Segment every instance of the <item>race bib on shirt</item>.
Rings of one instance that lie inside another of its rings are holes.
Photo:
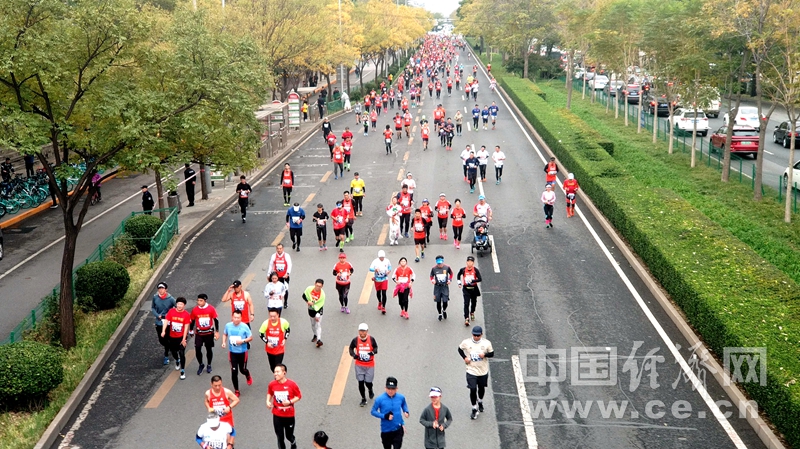
[[[284,179],[284,184],[288,185],[291,184],[291,180],[290,179],[286,179],[285,181]]]
[[[397,277],[397,282],[402,284],[403,283],[408,283],[409,279],[407,276]]]
[[[359,356],[360,360],[365,362],[369,361],[371,356],[370,355],[368,350],[364,349],[360,349],[359,352]]]
[[[446,283],[447,279],[447,274],[445,273],[437,273],[435,276],[437,282],[440,283]]]
[[[275,347],[277,346],[279,342],[279,338],[277,337],[267,337],[267,342],[270,346]]]
[[[478,352],[471,352],[470,355],[470,359],[471,361],[476,362],[481,361],[480,353]]]
[[[243,198],[247,198],[248,196],[248,192],[243,190],[241,191],[240,192],[240,197]]]
[[[269,298],[268,301],[268,308],[271,309],[276,308],[274,309],[279,309],[283,307],[283,300],[282,296],[280,296],[276,298]]]
[[[348,281],[350,276],[350,272],[348,271],[340,271],[338,275],[338,280],[344,282]]]
[[[205,329],[205,328],[209,328],[211,323],[211,319],[207,317],[203,317],[198,319],[198,328]]]
[[[284,403],[288,403],[289,399],[289,392],[287,391],[278,391],[274,392],[274,398],[275,398],[276,402],[280,402],[283,406]]]
[[[475,278],[471,275],[465,275],[464,278],[464,283],[467,284],[472,284]]]
[[[353,188],[354,192],[355,193],[359,193],[361,192],[361,188],[359,187],[355,187]]]
[[[276,271],[284,271],[286,266],[284,263],[279,263],[277,261],[275,265]]]
[[[175,321],[171,322],[171,330],[176,333],[182,333],[183,329],[183,323],[179,322],[173,322]]]
[[[245,306],[245,301],[243,300],[239,301],[238,299],[237,301],[233,301],[233,306],[235,311],[243,311],[243,310]]]
[[[404,198],[401,202],[402,205],[407,207],[408,205],[409,207],[409,200]]]
[[[392,139],[388,138],[386,138],[385,141],[387,143],[391,143],[392,141]]]
[[[418,223],[416,224],[415,225],[415,230],[420,232],[424,230],[424,225]]]
[[[326,225],[326,219],[317,219],[317,226],[322,227]]]
[[[571,200],[575,199],[576,195],[575,193],[568,193],[567,196],[567,198]]]

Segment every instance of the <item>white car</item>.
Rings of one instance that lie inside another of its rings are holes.
[[[735,118],[735,125],[748,126],[755,128],[756,130],[760,130],[761,120],[759,120],[758,108],[749,106],[740,106],[737,114]],[[727,126],[729,122],[729,112],[723,116],[723,124]]]
[[[794,164],[793,168],[792,181],[795,186],[800,186],[800,160]],[[786,186],[789,180],[789,172],[790,168],[788,166],[785,170],[783,177],[783,185]]]
[[[588,83],[591,88],[595,90],[603,90],[609,82],[609,78],[604,75],[597,75]]]
[[[673,116],[671,120],[676,132],[692,133],[696,122],[696,131],[698,135],[704,136],[708,135],[709,127],[708,119],[702,110],[682,109],[677,109],[673,114]]]

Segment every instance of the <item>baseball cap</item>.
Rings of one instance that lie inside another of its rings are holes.
[[[346,254],[345,253],[341,253],[337,256],[340,258],[346,258]]]
[[[429,200],[426,198],[421,202],[425,203],[429,203]]]
[[[365,331],[369,330],[367,323],[362,323],[358,326],[358,330],[361,331]]]
[[[148,188],[148,187],[147,185],[143,185],[139,188],[142,189]]]
[[[444,261],[444,256],[441,255],[437,255],[435,258],[436,262],[439,263]]]
[[[233,286],[234,287],[238,287],[242,285],[241,281],[237,280],[235,280],[235,282],[234,280],[232,284]]]
[[[441,389],[438,387],[432,387],[430,390],[429,396],[432,397],[441,397],[442,395]]]
[[[484,200],[485,198],[485,196],[483,195],[479,195],[478,198],[478,200]]]
[[[398,388],[397,387],[398,382],[396,378],[392,377],[388,377],[386,381],[386,388],[394,389]]]
[[[474,326],[472,330],[472,335],[482,335],[483,333],[482,327],[480,326]]]
[[[207,422],[207,425],[213,428],[219,426],[220,422],[219,416],[214,412],[208,414],[206,424]]]
[[[474,256],[468,256],[467,259],[467,261],[475,261],[475,260]]]
[[[552,189],[553,187],[553,185],[552,184],[548,184],[544,187],[547,189],[549,188]]]
[[[166,283],[162,282],[160,282],[159,284],[158,282],[157,288],[166,288],[164,289],[168,288]]]
[[[385,253],[384,250],[379,250],[378,253],[378,258],[380,258],[385,257]]]
[[[439,196],[442,197],[446,197],[446,194],[444,193],[440,193]]]
[[[405,175],[408,177],[408,176],[412,176],[412,174],[413,173],[409,172]]]

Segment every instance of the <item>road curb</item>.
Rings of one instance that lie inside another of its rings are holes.
[[[155,269],[150,279],[122,321],[103,348],[94,362],[86,372],[78,385],[35,445],[33,449],[48,449],[55,443],[61,431],[67,424],[80,403],[89,391],[92,385],[101,373],[104,366],[134,321],[140,310],[144,301],[149,298],[151,293],[155,286],[182,249],[187,239],[207,224],[210,219],[222,212],[233,203],[236,193],[232,192],[226,199],[222,200],[218,206],[212,209],[194,225],[179,236],[170,250]],[[302,133],[293,146],[289,146],[273,158],[273,162],[269,162],[251,179],[254,182],[269,174],[273,170],[280,166],[280,162],[289,156],[295,151],[318,130],[313,127]],[[331,118],[337,118],[346,112],[340,111],[331,115]]]
[[[747,403],[748,399],[736,384],[732,382],[730,377],[687,321],[682,311],[668,297],[660,285],[650,275],[644,264],[622,238],[618,234],[616,230],[585,193],[579,192],[580,196],[583,200],[586,207],[609,236],[642,281],[673,323],[692,347],[696,347],[695,353],[700,357],[707,357],[702,360],[712,366],[712,375],[728,396],[737,404]],[[786,449],[780,439],[758,413],[747,413],[746,419],[766,447],[770,449]],[[556,156],[498,83],[497,89],[507,100],[538,144],[552,157]],[[568,169],[556,158],[560,170],[566,173]]]
[[[5,229],[15,225],[50,208],[50,202],[46,201],[35,208],[28,210],[0,223],[0,229]],[[118,173],[118,170],[115,171],[105,177],[101,180],[101,184],[116,177]],[[74,192],[70,191],[67,195],[71,196]]]

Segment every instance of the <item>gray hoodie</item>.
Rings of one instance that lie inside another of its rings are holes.
[[[162,326],[162,317],[165,317],[168,311],[176,306],[176,300],[171,294],[167,293],[166,297],[163,299],[159,297],[158,293],[153,295],[151,311],[155,318],[155,322],[156,326]]]
[[[432,404],[429,404],[422,412],[420,418],[420,422],[425,428],[424,447],[427,449],[441,449],[445,448],[445,430],[433,429],[433,421],[437,418]],[[448,408],[442,403],[439,412],[439,423],[446,429],[452,422],[452,416]]]

